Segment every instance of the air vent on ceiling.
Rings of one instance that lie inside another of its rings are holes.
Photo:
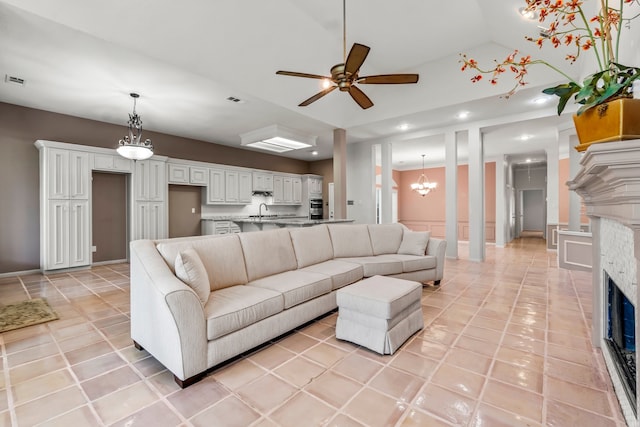
[[[225,99],[231,102],[238,103],[244,103],[245,101],[236,97],[232,96],[230,96]]]
[[[7,83],[11,83],[23,86],[25,84],[25,80],[21,78],[15,76],[5,75],[5,82]]]

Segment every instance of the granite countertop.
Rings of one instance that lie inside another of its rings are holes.
[[[226,216],[218,216],[202,217],[201,220],[208,221],[232,221],[238,223],[266,223],[285,226],[289,225],[292,226],[305,226],[329,223],[343,223],[354,222],[350,219],[332,219],[312,220],[307,217],[297,216],[270,216],[266,215],[261,218],[250,216],[252,217]]]

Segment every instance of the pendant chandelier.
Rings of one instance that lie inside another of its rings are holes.
[[[422,173],[418,179],[415,183],[411,184],[411,189],[423,197],[430,193],[433,190],[435,190],[437,183],[429,181],[425,174],[424,161],[425,156],[423,153],[422,158]]]
[[[133,113],[129,115],[129,119],[128,123],[129,127],[129,134],[119,141],[117,151],[120,155],[128,159],[137,160],[144,160],[150,158],[153,154],[153,148],[152,141],[149,139],[142,141],[142,122],[140,117],[136,112],[136,101],[139,96],[137,93],[130,93],[130,96],[134,99]]]

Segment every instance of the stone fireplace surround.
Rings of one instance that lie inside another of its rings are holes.
[[[607,324],[607,297],[604,280],[606,272],[636,308],[635,329],[639,332],[638,298],[637,285],[639,280],[637,267],[640,259],[640,140],[595,144],[586,151],[581,160],[581,168],[573,180],[567,183],[570,189],[581,195],[584,200],[587,214],[591,220],[591,228],[593,239],[593,301],[592,342],[594,346],[600,348],[628,426],[640,426],[638,419],[628,399],[608,348],[605,343]],[[640,410],[640,392],[636,400],[636,407]],[[638,360],[638,340],[636,331],[636,360]],[[638,384],[640,379],[636,376],[636,389],[640,390]]]

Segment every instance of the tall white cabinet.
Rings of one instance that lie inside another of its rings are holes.
[[[132,240],[143,239],[159,239],[168,237],[167,212],[167,191],[168,186],[166,174],[167,166],[164,160],[145,160],[135,162],[133,181],[134,179],[134,218],[132,230]]]
[[[90,230],[90,178],[90,155],[86,152],[54,148],[38,141],[37,146],[40,151],[40,188],[41,222],[40,235],[41,245],[40,255],[42,270],[50,270],[86,266],[91,263]]]

